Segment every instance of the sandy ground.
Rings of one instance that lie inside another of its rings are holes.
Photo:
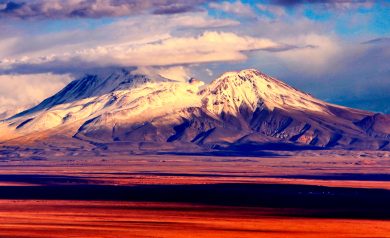
[[[168,237],[233,237],[357,237],[390,237],[390,221],[376,220],[334,219],[296,218],[284,216],[274,216],[272,209],[218,207],[208,206],[195,206],[190,204],[156,203],[69,201],[25,201],[5,200],[0,202],[0,237],[14,238],[29,237],[43,238],[82,237]]]
[[[99,155],[74,153],[34,151],[13,152],[0,149],[0,237],[137,237],[390,237],[390,156],[388,152],[339,152],[335,151],[321,152],[284,152],[277,156],[259,157],[196,156],[182,155],[134,155],[119,153],[99,153]]]
[[[2,154],[0,149],[0,184],[27,185],[54,183],[71,184],[77,183],[121,185],[148,184],[190,184],[241,183],[272,183],[317,185],[341,187],[374,188],[390,189],[390,152],[320,151],[299,152],[292,154],[288,152],[280,152],[281,156],[263,157],[192,156],[178,155],[132,155],[117,153],[102,153],[98,155],[82,154],[78,153],[66,154],[58,151],[58,154],[33,151],[23,152],[14,157],[9,154]],[[27,175],[42,176],[42,178],[33,180]],[[60,176],[69,178],[59,181]]]

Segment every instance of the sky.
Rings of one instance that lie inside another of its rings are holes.
[[[209,82],[226,71],[254,68],[288,83],[323,100],[348,106],[381,112],[390,113],[390,1],[350,0],[264,0],[260,1],[240,0],[233,1],[177,0],[0,0],[0,109],[34,104],[53,94],[72,80],[88,73],[116,68],[128,68],[137,67],[137,71],[158,73],[181,81],[193,77]]]

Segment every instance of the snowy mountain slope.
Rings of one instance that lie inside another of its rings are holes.
[[[239,108],[244,106],[253,111],[259,106],[263,106],[271,110],[276,108],[293,109],[322,112],[328,113],[322,102],[314,98],[309,95],[299,91],[284,83],[255,70],[243,70],[239,72],[228,72],[224,74],[212,83],[207,89],[202,92],[205,100],[207,110],[212,111],[217,115],[222,112],[229,113],[233,115],[239,111]]]
[[[115,118],[115,120],[135,123],[168,113],[175,110],[187,107],[200,105],[200,99],[197,95],[198,87],[201,86],[201,82],[188,83],[172,82],[168,80],[152,80],[142,75],[130,75],[124,73],[114,77],[111,75],[107,78],[103,78],[95,76],[87,76],[83,79],[74,81],[65,88],[55,95],[45,100],[40,104],[33,108],[16,115],[11,119],[3,124],[8,124],[6,129],[14,128],[14,137],[37,132],[57,127],[74,123],[82,123],[93,120],[96,125],[99,121],[108,124],[105,126],[113,126],[111,118]],[[177,102],[177,98],[182,99]],[[88,88],[84,85],[90,85]]]
[[[0,106],[0,121],[8,118],[27,109],[27,108],[31,108],[32,105],[9,105],[5,106]]]
[[[43,110],[53,107],[57,105],[69,103],[80,100],[104,95],[118,90],[131,88],[144,83],[153,81],[144,75],[132,74],[128,71],[123,69],[100,75],[87,75],[80,79],[73,81],[56,94],[48,98],[38,105],[15,116],[17,117]]]
[[[57,94],[47,99],[37,106],[13,117],[0,124],[0,140],[14,139],[13,141],[33,140],[38,142],[57,135],[59,130],[66,138],[90,143],[109,144],[127,143],[134,147],[140,148],[149,143],[156,149],[169,145],[178,147],[193,146],[201,148],[243,148],[248,145],[259,145],[273,143],[279,143],[301,146],[305,145],[327,148],[370,149],[389,149],[390,131],[389,116],[381,115],[326,103],[256,70],[249,69],[238,72],[228,72],[204,87],[201,81],[176,82],[165,79],[152,79],[143,75],[136,75],[124,70],[105,76],[90,75],[71,83]]]

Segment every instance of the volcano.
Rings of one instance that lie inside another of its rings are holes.
[[[30,144],[50,146],[65,144],[86,144],[103,148],[118,147],[140,151],[152,151],[173,150],[177,151],[208,150],[236,150],[245,151],[269,149],[289,150],[294,149],[323,149],[390,150],[390,116],[349,108],[328,103],[311,96],[257,70],[248,69],[237,72],[226,72],[208,85],[194,78],[184,83],[160,77],[150,77],[121,69],[106,75],[88,75],[72,82],[59,92],[38,105],[4,120],[0,124],[0,141],[4,144]]]

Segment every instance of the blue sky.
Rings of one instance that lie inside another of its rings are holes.
[[[348,0],[314,0],[215,1],[195,0],[181,1],[169,0],[0,0],[0,108],[13,104],[24,104],[38,101],[53,93],[71,80],[87,72],[110,69],[114,67],[138,67],[140,72],[170,72],[171,77],[196,77],[208,82],[225,71],[255,68],[269,74],[327,101],[340,103],[349,106],[390,113],[390,50],[390,1]],[[16,94],[14,83],[10,83],[10,78],[18,85]],[[41,76],[44,83],[38,83]]]

